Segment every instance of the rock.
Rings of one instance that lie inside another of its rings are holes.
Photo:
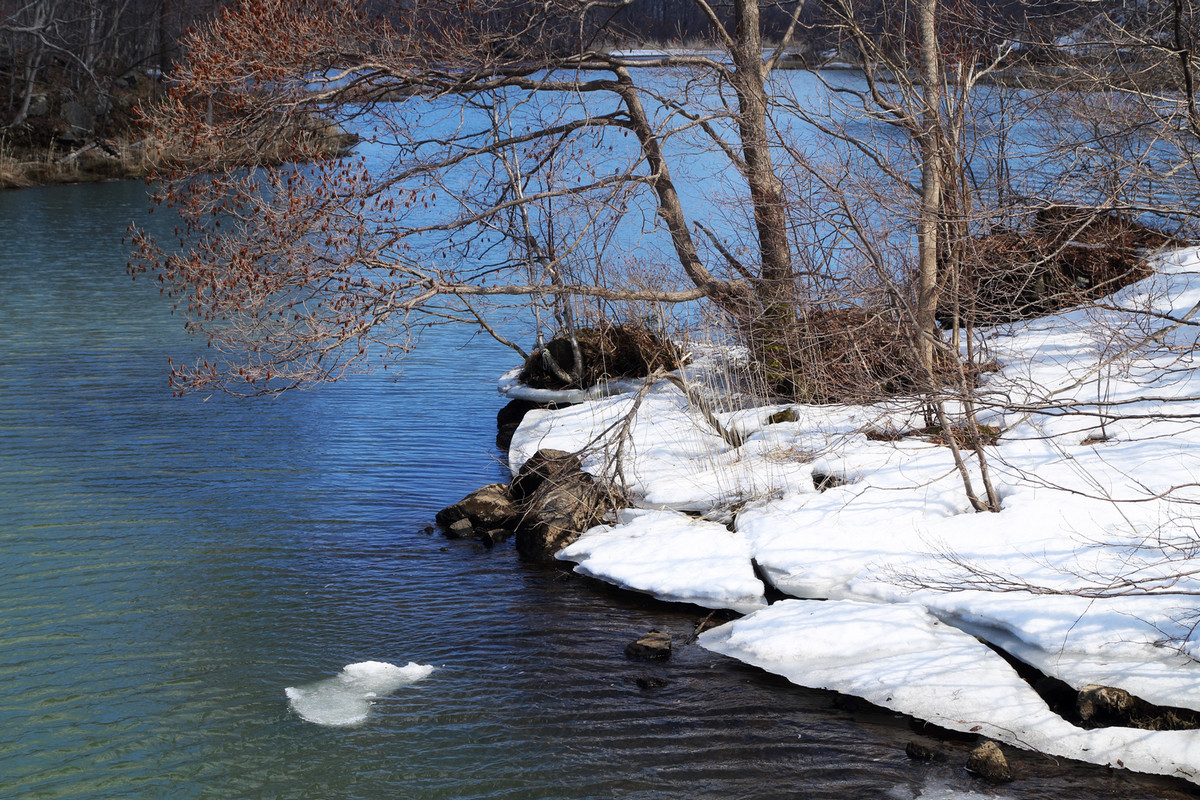
[[[526,557],[542,561],[550,561],[558,551],[575,541],[584,532],[599,520],[605,507],[606,495],[594,483],[590,475],[579,471],[543,481],[524,504],[524,515],[517,531],[516,548]]]
[[[500,483],[485,486],[471,493],[458,502],[439,511],[436,517],[437,523],[448,530],[456,523],[462,520],[467,520],[472,528],[483,530],[502,528],[513,529],[520,518],[520,512],[509,493],[508,485]]]
[[[31,95],[27,116],[30,118],[35,118],[44,116],[48,114],[50,110],[50,104],[49,97],[45,92]]]
[[[597,522],[610,504],[610,494],[594,482],[592,476],[582,471],[579,456],[556,450],[542,450],[537,452],[519,472],[511,484],[491,484],[473,492],[462,500],[439,511],[436,520],[450,538],[477,538],[487,547],[506,540],[515,530],[517,549],[526,557],[541,561],[552,561],[556,553]]]
[[[507,425],[518,425],[529,411],[546,407],[545,404],[523,399],[513,399],[497,412],[497,427],[501,428]]]
[[[1109,725],[1127,725],[1136,706],[1135,698],[1126,691],[1117,688],[1098,685],[1087,685],[1079,691],[1077,699],[1077,709],[1081,719],[1087,723]]]
[[[814,488],[819,492],[823,492],[829,489],[845,485],[850,482],[843,477],[833,474],[814,471],[812,477],[814,484]]]
[[[513,535],[513,530],[505,528],[494,528],[477,533],[479,539],[488,548],[505,541]]]
[[[771,424],[790,423],[799,421],[799,417],[795,409],[789,407],[773,414],[768,417],[767,424]]]
[[[1003,753],[998,745],[992,741],[986,741],[971,752],[966,763],[966,769],[993,783],[1007,782],[1012,780],[1011,770]]]
[[[523,399],[514,399],[497,412],[497,431],[496,444],[500,449],[505,450],[509,448],[513,436],[524,417],[530,410],[547,407],[543,404]]]
[[[661,661],[669,659],[671,652],[671,638],[669,634],[656,631],[651,631],[635,641],[628,644],[624,651],[627,658],[634,660],[647,661]]]
[[[495,442],[497,448],[504,451],[509,450],[511,443],[519,424],[512,424],[498,427]]]
[[[582,468],[579,456],[564,451],[552,449],[540,449],[525,462],[511,482],[509,489],[512,498],[518,501],[531,497],[538,488],[547,480],[554,481],[565,475],[580,472]]]
[[[641,675],[636,678],[635,682],[638,687],[644,690],[655,690],[669,685],[670,681],[662,677],[647,675]]]
[[[643,377],[659,369],[669,371],[679,368],[682,357],[673,343],[644,328],[626,325],[617,325],[601,329],[585,328],[576,329],[575,336],[582,362],[580,370],[575,369],[575,350],[569,337],[561,336],[553,339],[530,354],[519,377],[522,382],[532,387],[552,389],[589,387],[605,379],[624,377],[634,378]],[[550,361],[556,363],[561,371],[569,375],[578,371],[577,379],[567,384],[550,365]]]
[[[924,761],[937,761],[941,762],[946,760],[946,756],[944,752],[916,740],[910,740],[906,746],[905,750],[906,754],[910,759]]]
[[[84,105],[76,101],[66,101],[61,108],[61,115],[65,124],[59,133],[59,138],[65,141],[75,142],[82,141],[89,137],[95,126],[95,118],[92,112]]]

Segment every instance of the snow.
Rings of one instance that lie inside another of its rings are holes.
[[[540,389],[520,383],[519,376],[524,367],[517,367],[504,374],[498,381],[498,388],[500,392],[512,398],[542,403],[576,403],[636,391],[642,387],[644,380],[621,380],[605,381],[585,389],[563,390]]]
[[[753,573],[748,542],[719,524],[692,518],[675,511],[626,510],[618,515],[617,524],[593,528],[558,554],[560,559],[578,562],[576,572],[647,593],[663,600],[690,603],[712,608],[726,608],[745,613],[766,607],[763,584]]]
[[[978,345],[999,369],[987,375],[977,397],[981,422],[1004,429],[997,444],[987,447],[987,469],[1002,506],[1000,513],[974,513],[948,448],[921,436],[874,442],[867,431],[909,431],[922,425],[918,400],[902,398],[872,406],[792,406],[796,420],[771,424],[771,415],[787,406],[736,407],[716,412],[721,427],[745,439],[736,447],[670,382],[605,387],[568,408],[530,412],[514,436],[509,463],[514,471],[542,446],[579,452],[589,473],[625,484],[632,507],[560,553],[583,573],[667,600],[752,613],[702,637],[702,645],[779,674],[801,685],[836,689],[950,728],[974,730],[1016,747],[1200,782],[1200,740],[1194,732],[1155,732],[1117,728],[1083,731],[1053,714],[985,641],[1078,689],[1091,683],[1118,687],[1155,704],[1200,710],[1200,568],[1195,506],[1200,502],[1200,378],[1195,368],[1196,326],[1170,324],[1200,304],[1200,249],[1182,249],[1159,258],[1156,273],[1095,307],[983,330]],[[711,359],[690,365],[679,376],[704,395],[720,396]],[[759,576],[794,598],[766,608]],[[971,457],[967,468],[976,491],[982,491],[981,467]],[[510,373],[505,393],[525,397]]]
[[[941,622],[919,603],[868,604],[856,601],[785,601],[700,635],[704,647],[777,673],[799,684],[856,695],[885,708],[916,716],[948,729],[970,732],[1055,756],[1067,756],[1092,763],[1196,780],[1200,764],[1200,731],[1150,732],[1126,728],[1079,729],[1055,714],[1016,672],[973,636]]]
[[[1005,794],[998,794],[993,791],[978,792],[957,790],[937,781],[928,781],[916,795],[911,788],[906,786],[897,786],[890,789],[882,796],[890,800],[1011,800],[1012,796]]]
[[[299,687],[286,687],[285,693],[293,710],[306,721],[329,727],[346,727],[359,724],[367,720],[373,700],[394,691],[401,686],[421,680],[433,672],[434,667],[410,662],[402,668],[386,662],[366,661],[347,665],[336,676]]]

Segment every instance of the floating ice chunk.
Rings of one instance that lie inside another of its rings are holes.
[[[918,604],[898,603],[875,605],[851,601],[806,601],[788,600],[699,635],[701,646],[781,675],[802,686],[834,690],[858,696],[876,704],[954,730],[975,732],[1011,745],[1098,764],[1178,777],[1200,783],[1200,731],[1151,731],[1123,728],[1083,730],[1056,716],[1006,662],[972,636],[939,621]]]
[[[887,792],[885,796],[888,800],[1011,800],[1011,795],[998,795],[991,791],[984,792],[966,791],[952,788],[943,782],[934,780],[928,782],[916,793],[912,788],[905,786],[894,787]]]
[[[696,519],[674,511],[626,510],[619,514],[619,525],[594,527],[558,554],[559,559],[579,562],[574,571],[668,601],[693,603],[708,608],[726,608],[745,613],[765,607],[764,587],[753,572],[748,541],[719,524]]]
[[[335,727],[344,727],[361,723],[367,718],[372,699],[389,693],[401,686],[421,680],[433,671],[434,667],[410,662],[402,668],[386,662],[367,661],[347,665],[337,676],[298,687],[286,687],[285,692],[292,709],[305,720],[316,724]]]

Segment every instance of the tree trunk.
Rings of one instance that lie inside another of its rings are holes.
[[[745,171],[758,241],[759,269],[755,289],[758,307],[753,317],[740,320],[769,385],[777,391],[803,398],[810,390],[799,376],[802,343],[784,187],[776,174],[771,153],[767,113],[766,68],[763,57],[758,0],[735,0],[733,41],[730,50],[734,67],[731,82],[739,100],[737,120]]]
[[[761,263],[761,279],[773,294],[782,291],[786,297],[792,294],[793,272],[783,185],[776,175],[769,146],[765,74],[757,0],[735,0],[735,41],[731,54],[735,69],[731,80],[738,97],[739,111],[737,120],[759,244]]]
[[[937,27],[937,0],[920,0],[918,7],[918,44],[920,49],[921,85],[923,97],[922,128],[920,136],[921,178],[921,201],[917,226],[918,246],[918,279],[917,320],[920,358],[925,369],[932,374],[934,367],[935,344],[938,337],[936,314],[938,303],[938,234],[942,213],[942,161],[940,128],[941,124],[941,87]]]

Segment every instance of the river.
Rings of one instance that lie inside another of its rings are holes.
[[[426,531],[436,509],[505,474],[494,443],[495,379],[513,360],[500,346],[450,329],[431,333],[397,379],[386,372],[272,400],[170,395],[166,360],[200,352],[149,279],[129,280],[122,234],[131,218],[153,223],[141,183],[113,184],[0,192],[0,798],[761,798],[1188,797],[1181,784],[1011,752],[1018,781],[993,793],[961,770],[968,742],[942,741],[948,763],[911,762],[903,752],[918,723],[823,692],[808,691],[685,643],[703,612],[661,604],[553,569],[520,562],[510,544],[488,551]],[[337,729],[309,723],[290,710],[284,688],[332,677],[347,664],[368,660],[434,665],[431,676],[377,699],[366,723]],[[625,644],[652,627],[673,634],[677,653],[663,666],[625,660]],[[645,675],[667,681],[659,689],[638,687]]]

